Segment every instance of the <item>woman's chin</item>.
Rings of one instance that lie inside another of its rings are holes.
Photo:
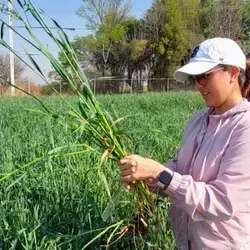
[[[206,107],[214,107],[215,106],[213,102],[205,100],[204,99]]]
[[[206,106],[209,107],[213,107],[215,103],[210,93],[206,95],[202,95],[204,101]]]

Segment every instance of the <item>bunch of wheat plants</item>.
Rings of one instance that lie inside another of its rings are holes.
[[[75,52],[67,36],[56,20],[50,19],[57,31],[54,33],[45,21],[45,17],[48,19],[43,11],[36,8],[33,4],[31,0],[16,0],[16,5],[13,3],[13,10],[10,14],[24,26],[26,31],[29,35],[29,37],[20,33],[14,28],[10,26],[1,18],[1,36],[0,43],[12,52],[32,70],[38,74],[47,84],[49,84],[39,65],[32,56],[27,52],[28,61],[24,60],[16,51],[11,48],[4,38],[4,28],[7,27],[12,30],[23,41],[41,53],[47,58],[54,69],[59,75],[64,82],[68,84],[78,98],[78,109],[64,99],[71,109],[67,116],[60,118],[65,119],[74,120],[74,132],[86,133],[91,140],[92,147],[84,144],[76,145],[76,147],[84,147],[84,150],[68,153],[61,153],[61,151],[67,149],[66,145],[51,151],[47,157],[59,157],[65,155],[83,154],[95,151],[99,157],[98,168],[104,167],[105,162],[109,160],[119,161],[123,157],[128,154],[126,147],[126,137],[121,128],[120,123],[127,117],[117,118],[105,109],[97,100],[90,87],[89,81],[84,73],[78,60]],[[112,240],[117,241],[127,233],[131,232],[131,228],[140,235],[140,227],[147,228],[147,219],[154,214],[155,205],[152,196],[143,182],[137,182],[133,190],[136,194],[138,203],[134,212],[133,218],[126,218],[113,224],[104,229],[86,245],[86,247],[99,237],[110,232],[107,238],[107,246]],[[33,19],[32,23],[36,22],[56,45],[70,66],[70,70],[66,70],[34,33],[30,20]],[[37,98],[44,108],[43,112],[53,117],[60,119]],[[41,157],[19,168],[23,169],[45,158]],[[15,170],[10,173],[7,173],[0,181],[4,180],[15,173],[20,170]]]

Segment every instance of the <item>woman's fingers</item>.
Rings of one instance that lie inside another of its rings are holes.
[[[138,163],[136,159],[132,156],[126,156],[120,160],[120,176],[122,181],[124,182],[125,186],[127,192],[131,190],[131,189],[137,181],[136,174],[138,166]]]
[[[132,189],[132,186],[129,184],[125,184],[125,191],[128,192]]]
[[[122,177],[130,175],[134,173],[132,168],[127,168],[129,169],[126,169],[120,172],[120,176]]]
[[[133,176],[135,175],[128,175],[124,176],[121,176],[122,181],[125,183],[135,182],[137,179]]]
[[[125,157],[121,159],[120,160],[120,165],[126,164],[132,160],[132,158],[128,156]]]
[[[120,165],[120,171],[124,171],[130,168],[130,164],[123,164],[125,165]]]
[[[127,175],[134,174],[137,170],[137,165],[135,164],[127,164],[125,165],[120,168],[120,172],[121,176],[125,176]]]
[[[127,183],[125,183],[125,188],[126,192],[129,192],[134,186],[136,182],[134,180],[133,182]]]
[[[132,158],[128,159],[127,159],[123,161],[123,160],[124,159],[120,160],[120,166],[121,168],[125,168],[132,167],[132,166],[136,167],[138,164],[136,160]],[[122,165],[121,163],[122,161]]]
[[[124,158],[120,159],[120,165],[123,165],[133,161],[137,161],[135,160],[135,156],[131,155],[132,156],[125,156]]]

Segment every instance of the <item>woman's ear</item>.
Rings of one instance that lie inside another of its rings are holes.
[[[232,83],[237,82],[240,72],[240,68],[236,66],[232,66],[230,69],[230,74],[231,72],[230,77],[230,83]]]

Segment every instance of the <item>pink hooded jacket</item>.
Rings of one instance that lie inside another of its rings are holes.
[[[165,193],[171,197],[172,203],[170,210],[170,219],[173,229],[177,246],[179,250],[200,250],[204,249],[229,250],[250,250],[250,103],[246,100],[238,104],[226,112],[220,115],[213,115],[213,109],[209,108],[194,115],[188,123],[181,146],[179,149],[175,160],[171,160],[167,162],[166,167],[174,171],[173,178]]]

